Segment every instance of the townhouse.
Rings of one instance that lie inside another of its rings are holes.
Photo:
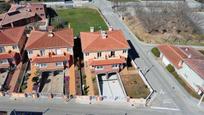
[[[13,92],[13,91],[17,91],[18,89],[16,86],[17,80],[21,78],[20,76],[20,72],[22,68],[22,63],[21,63],[24,52],[24,46],[26,42],[27,38],[25,32],[25,28],[23,27],[15,27],[17,28],[6,29],[0,30],[0,90],[3,86],[5,89],[5,86],[7,91],[8,89]]]
[[[41,71],[48,71],[63,70],[68,68],[69,66],[69,61],[73,59],[73,44],[74,46],[73,37],[73,30],[71,29],[64,29],[56,31],[54,31],[51,29],[49,29],[48,32],[42,31],[37,31],[35,30],[31,31],[30,36],[26,45],[25,50],[26,48],[28,55],[29,60],[30,58],[31,65],[31,69],[34,68],[35,68]]]
[[[7,68],[14,67],[20,63],[21,61],[23,51],[25,43],[27,39],[25,33],[25,28],[23,27],[17,27],[15,28],[8,29],[2,30],[0,30],[0,68]]]
[[[160,50],[161,54],[160,56],[164,65],[166,66],[169,64],[173,65],[178,74],[181,75],[182,79],[186,81],[191,88],[199,94],[201,94],[203,93],[201,88],[204,88],[204,55],[202,54],[198,51],[193,48],[189,47],[178,47],[171,45],[159,45],[158,48]]]
[[[111,28],[110,27],[108,31],[102,31],[94,32],[92,28],[91,31],[92,32],[82,32],[80,33],[82,49],[83,54],[84,62],[85,67],[89,69],[93,74],[107,73],[114,72],[119,72],[126,64],[126,60],[128,56],[128,52],[129,46],[121,30],[114,30]]]

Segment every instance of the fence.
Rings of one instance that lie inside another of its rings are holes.
[[[153,89],[145,77],[141,70],[139,70],[139,74],[143,81],[147,86],[150,91],[150,94],[146,97],[145,101],[146,100],[145,104],[146,103],[145,105],[148,105],[149,102],[152,95],[153,95],[154,91]],[[131,61],[132,65],[136,68],[138,68],[138,67],[134,61],[134,60],[131,59]]]

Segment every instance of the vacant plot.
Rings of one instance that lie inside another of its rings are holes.
[[[140,74],[130,74],[128,75],[121,75],[121,79],[123,83],[125,89],[128,96],[132,98],[146,98],[149,94],[150,92],[148,88],[144,83],[140,76],[138,75]]]
[[[108,28],[106,24],[101,16],[97,10],[88,8],[72,8],[70,9],[61,9],[56,11],[59,18],[65,21],[67,21],[74,30],[75,37],[76,36],[78,36],[80,32],[85,31],[90,31],[90,27],[94,27],[96,31],[101,29],[106,30]],[[54,23],[56,22],[51,22]]]

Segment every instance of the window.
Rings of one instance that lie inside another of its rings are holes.
[[[63,66],[63,62],[58,62],[57,61],[56,66]]]
[[[36,8],[36,10],[39,10],[39,8]]]
[[[115,55],[115,51],[111,51],[111,57],[114,57]]]
[[[43,56],[45,55],[45,50],[43,49],[41,50],[40,51],[40,55]]]
[[[98,52],[97,55],[98,58],[101,57],[101,52]]]
[[[62,53],[61,49],[56,49],[57,55],[61,55]]]
[[[4,47],[0,47],[0,53],[6,52],[5,51]]]
[[[116,64],[112,65],[112,68],[117,68],[118,66],[119,65]]]
[[[44,14],[40,14],[40,16],[44,16]]]
[[[19,47],[17,45],[13,45],[12,47],[13,49],[17,49]]]
[[[28,54],[30,55],[34,53],[33,52],[32,50],[28,50]]]
[[[103,70],[103,66],[96,66],[96,68],[94,69],[99,70]]]
[[[0,64],[8,64],[8,60],[4,59],[2,60],[0,60]]]
[[[43,10],[43,8],[40,8],[40,10]]]
[[[89,56],[89,53],[85,53],[86,56]]]
[[[127,50],[123,50],[123,53],[126,53]]]
[[[43,64],[39,64],[39,68],[43,68],[47,67],[47,64],[45,63],[41,63]]]

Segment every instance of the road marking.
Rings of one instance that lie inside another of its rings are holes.
[[[149,108],[153,109],[166,110],[179,111],[181,110],[178,108],[172,108],[162,107],[152,106]]]

